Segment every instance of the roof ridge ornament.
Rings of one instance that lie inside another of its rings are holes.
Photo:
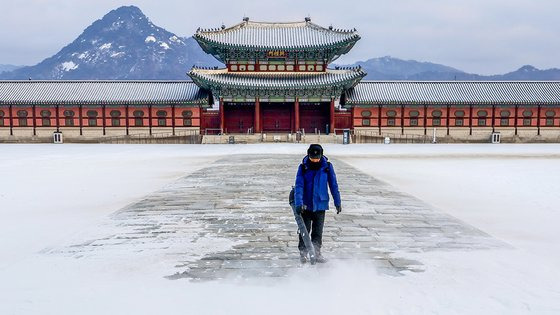
[[[244,22],[249,22],[249,17],[248,16],[244,16],[243,19]]]
[[[305,22],[311,22],[311,18],[309,15],[305,17]]]

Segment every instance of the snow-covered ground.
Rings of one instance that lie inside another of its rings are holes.
[[[455,252],[448,251],[400,255],[424,263],[424,272],[395,277],[378,273],[369,265],[362,263],[333,263],[326,269],[303,268],[280,280],[195,283],[181,280],[173,281],[161,277],[169,266],[155,257],[108,255],[95,259],[78,259],[57,255],[46,255],[44,251],[64,244],[107,218],[113,212],[176,179],[230,154],[305,154],[307,145],[275,144],[261,145],[1,145],[0,153],[0,314],[168,314],[280,314],[310,311],[325,314],[560,314],[560,244],[560,205],[558,175],[560,171],[560,145],[325,145],[325,154],[348,163],[511,245],[513,249]]]

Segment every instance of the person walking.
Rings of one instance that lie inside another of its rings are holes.
[[[294,205],[296,214],[301,214],[307,231],[311,236],[311,240],[315,249],[316,254],[315,258],[317,263],[324,263],[327,261],[321,253],[323,228],[325,217],[325,213],[329,208],[329,196],[327,186],[330,188],[337,214],[342,211],[340,195],[336,175],[333,166],[323,154],[323,149],[321,145],[317,144],[311,144],[307,150],[307,154],[298,168],[294,189]],[[300,234],[299,239],[298,248],[300,252],[300,261],[305,264],[308,260],[308,251]]]

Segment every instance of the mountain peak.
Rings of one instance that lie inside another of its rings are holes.
[[[104,16],[101,20],[110,19],[115,19],[136,18],[146,18],[146,17],[139,7],[131,5],[129,6],[122,6],[111,11]]]
[[[1,76],[1,77],[18,79],[31,77],[35,79],[103,79],[107,78],[118,79],[186,79],[185,71],[194,64],[214,63],[212,57],[205,54],[192,38],[182,38],[154,24],[135,6],[123,6],[113,10],[94,22],[88,27],[73,42],[61,49],[58,53],[35,66],[22,68]]]
[[[526,65],[522,66],[522,67],[517,70],[519,71],[526,72],[530,72],[539,71],[538,69],[531,65]]]

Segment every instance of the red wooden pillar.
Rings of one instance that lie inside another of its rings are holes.
[[[404,104],[401,104],[401,117],[400,121],[401,129],[401,135],[404,135],[404,111],[405,113],[404,108]]]
[[[469,106],[469,135],[472,135],[472,118],[473,110],[473,106],[471,103]]]
[[[449,103],[446,107],[446,133],[449,137],[450,133],[449,127],[450,121],[450,107]]]
[[[149,126],[149,135],[152,135],[152,105],[150,105],[152,104],[148,105],[148,116],[149,122],[148,120]]]
[[[172,135],[175,135],[175,106],[173,103],[171,106],[172,125]]]
[[[10,103],[9,108],[9,116],[10,132],[10,136],[13,136],[13,107]]]
[[[299,102],[299,98],[297,97],[295,98],[294,109],[294,113],[295,117],[294,122],[294,126],[295,132],[298,132],[300,128],[300,119]]]
[[[334,98],[331,98],[330,107],[330,133],[334,133],[335,125],[334,127],[335,121],[335,113],[334,102]]]
[[[126,134],[128,137],[129,133],[129,106],[127,103],[125,106],[125,124]]]
[[[79,106],[79,128],[80,136],[84,135],[83,134],[83,106],[81,103]]]
[[[219,102],[219,109],[220,125],[221,133],[224,133],[225,129],[225,121],[224,108],[223,99],[224,98],[220,97]]]
[[[515,119],[514,123],[515,135],[518,135],[518,105],[515,105],[515,111],[514,115]]]
[[[32,111],[33,127],[33,136],[36,136],[36,130],[37,126],[36,121],[36,105],[32,105]]]
[[[493,103],[492,108],[492,131],[494,134],[495,130],[495,106]]]
[[[541,132],[541,105],[538,105],[537,110],[537,131],[539,132],[536,134],[540,136]]]
[[[380,136],[382,132],[382,124],[381,126],[382,120],[382,105],[380,104],[378,104],[378,118],[377,116],[378,123],[378,132]]]
[[[103,125],[102,123],[103,136],[107,135],[106,134],[106,104],[102,105],[102,117]]]
[[[260,99],[257,97],[256,96],[255,103],[255,114],[254,112],[255,118],[254,117],[255,126],[254,131],[255,133],[259,133],[261,132],[260,111]]]
[[[59,118],[60,120],[59,113],[59,104],[57,104],[55,105],[56,115],[55,114],[56,122],[56,131],[59,132],[60,130],[60,123]]]
[[[427,106],[425,103],[424,108],[423,116],[424,114],[423,121],[424,131],[424,135],[427,135]]]

